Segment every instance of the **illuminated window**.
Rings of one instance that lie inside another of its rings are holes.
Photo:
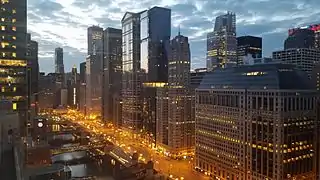
[[[5,18],[1,18],[1,21],[4,22],[5,20]]]
[[[9,3],[9,0],[1,0],[1,2],[2,4]]]
[[[13,57],[16,57],[16,53],[14,51],[12,54]]]
[[[16,45],[12,45],[12,48],[16,49]]]
[[[13,9],[12,12],[14,15],[16,13],[16,9]]]
[[[1,30],[5,30],[5,26],[1,26]]]
[[[5,92],[5,87],[1,87],[1,92]]]
[[[16,37],[14,36],[11,37],[13,38],[11,39],[16,40]]]
[[[7,42],[1,42],[1,47],[4,48],[10,44]]]
[[[15,110],[17,109],[17,103],[13,103],[12,109]]]
[[[5,57],[6,55],[6,53],[4,52],[2,52],[2,57]]]
[[[16,92],[16,87],[13,87],[13,92]]]
[[[16,21],[16,19],[12,19],[12,23],[15,23]]]
[[[11,28],[13,29],[11,30],[16,31],[16,27],[15,26]]]

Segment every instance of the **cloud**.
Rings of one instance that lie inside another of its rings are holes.
[[[31,34],[33,39],[39,42],[39,49],[40,69],[49,72],[53,71],[53,56],[55,47],[64,47],[64,56],[65,70],[69,72],[74,64],[78,65],[85,60],[87,44],[86,31],[88,26],[95,25],[99,25],[104,28],[109,27],[121,28],[120,21],[126,11],[137,12],[156,6],[160,6],[167,7],[172,9],[172,36],[176,35],[180,26],[182,34],[189,37],[192,51],[192,68],[205,67],[206,41],[206,33],[212,31],[215,17],[228,11],[236,12],[237,20],[237,35],[254,35],[263,37],[263,43],[264,55],[269,56],[272,51],[281,49],[283,46],[283,42],[287,35],[287,29],[294,27],[317,23],[317,19],[320,15],[320,5],[318,0],[244,0],[227,0],[223,1],[219,0],[143,0],[137,1],[122,0],[28,0],[28,29]]]

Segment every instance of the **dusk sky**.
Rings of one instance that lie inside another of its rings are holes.
[[[54,49],[57,47],[63,47],[64,51],[64,56],[65,72],[70,72],[73,65],[78,65],[85,60],[87,49],[87,27],[93,25],[98,25],[104,28],[109,27],[121,28],[120,21],[126,11],[137,12],[156,6],[167,7],[172,9],[172,38],[178,33],[178,28],[180,24],[182,34],[189,37],[191,48],[191,53],[192,69],[201,67],[205,67],[206,45],[206,34],[212,31],[215,17],[230,11],[236,13],[237,23],[237,36],[246,35],[263,36],[263,56],[270,56],[272,51],[281,50],[289,28],[306,25],[320,23],[320,5],[319,0],[139,0],[135,1],[129,0],[28,0],[28,31],[32,34],[32,38],[39,42],[39,62],[41,71],[50,72],[54,72]]]

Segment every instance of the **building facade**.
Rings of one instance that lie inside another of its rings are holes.
[[[103,63],[103,28],[96,26],[92,26],[87,29],[88,49],[88,56],[86,62],[86,104],[87,114],[90,115],[101,117],[102,113],[102,85]]]
[[[284,48],[285,50],[290,49],[305,48],[309,49],[314,49],[315,47],[315,34],[313,30],[307,29],[298,29],[292,32],[291,32],[287,38],[284,43]]]
[[[12,107],[14,110],[19,112],[20,120],[20,131],[22,136],[26,136],[27,114],[26,114],[28,107],[27,97],[28,91],[28,84],[26,72],[27,70],[27,60],[26,56],[27,48],[27,4],[26,0],[12,0],[8,1],[1,1],[0,15],[1,17],[0,28],[0,37],[2,37],[1,41],[0,54],[1,59],[0,64],[1,71],[0,72],[0,82],[1,88],[0,95],[2,98],[13,102]]]
[[[195,123],[193,118],[192,120],[192,96],[190,90],[190,48],[189,43],[187,37],[183,36],[179,34],[179,35],[174,38],[170,41],[170,47],[168,69],[168,144],[169,150],[173,156],[180,156],[189,154],[193,152],[194,144],[194,139]]]
[[[226,14],[216,17],[214,31],[207,34],[207,67],[208,71],[212,71],[214,69],[218,67],[223,67],[232,66],[236,64],[237,58],[237,50],[236,27],[236,14],[229,12]]]
[[[115,124],[115,119],[113,119],[114,113],[118,112],[120,111],[113,111],[114,106],[119,106],[115,103],[119,103],[119,101],[115,101],[113,100],[121,98],[121,88],[122,82],[121,84],[122,76],[122,29],[108,28],[104,32],[104,49],[103,72],[103,96],[102,100],[103,108],[103,118],[105,122],[110,122]]]
[[[242,37],[237,37],[237,64],[239,65],[243,64],[243,60],[244,62],[246,57],[247,59],[249,55],[252,58],[262,58],[262,39],[261,37],[249,36],[240,36]]]
[[[168,61],[168,52],[169,44],[171,33],[171,10],[166,8],[158,7],[154,7],[140,14],[140,27],[141,37],[140,35],[141,43],[140,47],[141,63],[141,70],[143,74],[145,79],[143,83],[143,130],[145,130],[147,136],[153,141],[156,139],[156,104],[157,88],[162,87],[167,83],[168,79],[168,71],[167,67]]]
[[[80,77],[79,88],[79,107],[80,111],[84,114],[86,114],[86,62],[82,62],[81,64],[80,62],[80,72],[79,79]]]
[[[310,25],[302,27],[293,28],[288,30],[288,36],[290,36],[296,34],[297,30],[299,33],[299,31],[304,29],[313,31],[314,33],[314,44],[313,48],[318,49],[320,49],[320,24],[312,24],[314,25]]]
[[[124,16],[121,21],[122,25],[122,119],[123,125],[127,128],[136,132],[142,129],[143,124],[142,115],[142,100],[141,96],[142,86],[142,74],[140,70],[141,69],[140,60],[140,13],[136,13],[126,12]]]
[[[222,69],[216,71],[206,75],[196,91],[196,142],[195,167],[217,179],[243,179],[247,180],[266,179],[284,180],[289,179],[315,179],[315,153],[314,144],[317,140],[314,134],[317,122],[316,117],[316,103],[317,95],[306,73],[299,70],[292,64],[263,64]]]
[[[55,48],[55,73],[65,74],[64,73],[64,68],[63,53],[63,48],[57,47],[59,48]]]
[[[283,63],[296,65],[296,66],[307,73],[310,78],[311,76],[312,71],[316,64],[316,63],[320,62],[320,50],[314,49],[301,48],[299,49],[289,49],[281,51],[274,51],[272,55],[274,60]]]

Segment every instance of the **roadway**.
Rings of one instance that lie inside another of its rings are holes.
[[[107,140],[122,148],[126,152],[130,154],[136,152],[140,155],[139,160],[146,162],[150,160],[154,161],[154,168],[161,173],[170,177],[176,180],[195,180],[193,179],[202,180],[206,180],[210,179],[209,176],[206,176],[197,172],[192,169],[192,164],[193,164],[191,159],[177,160],[172,159],[162,154],[151,148],[146,144],[145,144],[143,139],[126,131],[116,128],[109,124],[103,124],[100,120],[94,119],[88,119],[78,112],[70,111],[66,114],[62,115],[62,117],[71,121],[79,125],[85,129],[93,135],[90,139],[92,141],[101,141],[101,136],[105,140]]]

